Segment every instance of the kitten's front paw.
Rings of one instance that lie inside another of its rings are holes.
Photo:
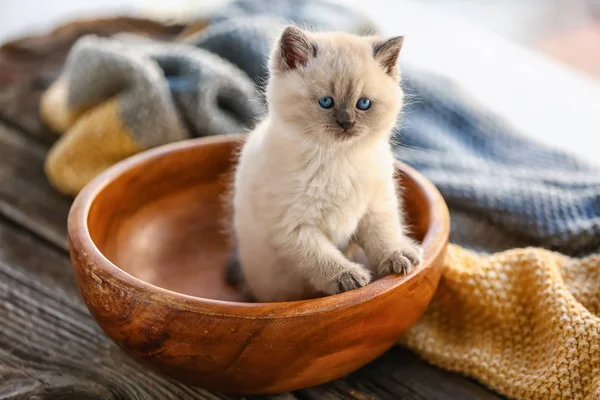
[[[351,263],[351,267],[346,269],[338,276],[333,281],[330,286],[329,294],[335,294],[352,290],[365,286],[371,281],[371,275],[368,270],[359,264]]]
[[[383,260],[379,266],[378,271],[377,270],[379,276],[387,275],[392,273],[396,273],[404,275],[409,274],[417,266],[422,262],[423,252],[420,246],[416,244],[410,243],[398,250],[394,251]]]

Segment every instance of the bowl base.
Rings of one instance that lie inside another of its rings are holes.
[[[104,249],[106,255],[111,261],[136,278],[165,289],[192,296],[225,301],[245,301],[244,296],[239,290],[228,283],[225,270],[231,253],[229,241],[216,215],[223,215],[222,205],[218,196],[213,195],[223,187],[217,182],[200,184],[175,193],[166,195],[157,200],[148,203],[118,224],[118,231],[110,234]]]

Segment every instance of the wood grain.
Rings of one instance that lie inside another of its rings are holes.
[[[225,267],[230,251],[227,238],[219,233],[223,212],[221,206],[227,183],[221,178],[231,170],[243,136],[235,135],[196,139],[172,144],[137,155],[110,169],[87,186],[76,199],[69,215],[68,231],[72,259],[83,298],[98,323],[117,344],[132,356],[153,368],[187,383],[228,393],[277,393],[311,386],[339,378],[370,362],[392,347],[425,310],[439,283],[449,232],[449,213],[441,195],[425,178],[407,166],[398,163],[409,215],[414,218],[413,231],[423,242],[424,262],[409,276],[389,275],[362,288],[333,296],[290,303],[239,303],[234,290],[225,283]]]
[[[71,200],[55,191],[49,184],[43,172],[43,161],[46,152],[46,148],[34,142],[19,132],[0,124],[0,211],[6,218],[26,227],[46,240],[63,249],[67,249],[66,234],[66,220]]]

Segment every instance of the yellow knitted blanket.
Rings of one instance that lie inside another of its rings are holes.
[[[455,245],[450,245],[444,274],[437,292],[425,315],[402,341],[432,364],[465,374],[510,397],[529,399],[600,399],[600,254],[583,258],[572,258],[546,250],[534,248],[516,249],[490,255],[477,254]]]

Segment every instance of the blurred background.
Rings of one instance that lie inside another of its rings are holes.
[[[403,61],[447,75],[461,84],[476,97],[519,129],[550,145],[571,151],[597,164],[596,150],[600,144],[600,21],[600,0],[395,0],[338,0],[362,9],[378,23],[385,34],[403,34],[407,36]],[[166,21],[185,22],[196,15],[221,5],[228,0],[102,0],[74,1],[1,0],[0,5],[0,42],[32,34],[40,34],[60,24],[79,18],[96,16],[135,15]]]
[[[600,76],[600,59],[597,53],[600,48],[600,0],[417,0],[375,1],[337,0],[364,8],[367,13],[383,18],[395,12],[406,13],[408,8],[413,12],[415,6],[421,7],[422,12],[411,15],[415,19],[424,18],[429,11],[494,32],[504,37],[556,58],[593,75]],[[0,7],[0,41],[28,33],[41,32],[56,25],[76,18],[101,14],[110,15],[123,14],[182,20],[227,2],[227,0],[172,0],[167,2],[156,0],[91,0],[84,2],[69,0],[48,2],[36,0],[2,0]]]

